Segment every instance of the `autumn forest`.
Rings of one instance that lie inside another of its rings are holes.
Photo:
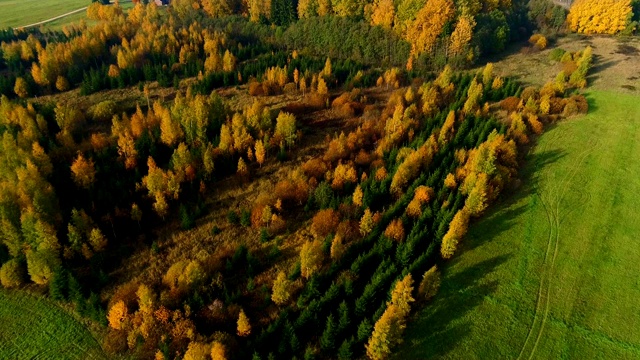
[[[482,219],[493,205],[522,190],[521,170],[544,130],[589,112],[592,103],[585,94],[596,57],[590,45],[571,50],[550,47],[568,34],[635,36],[638,3],[627,0],[576,0],[569,9],[548,0],[175,0],[164,6],[141,0],[126,9],[119,4],[87,3],[86,18],[58,29],[32,28],[0,30],[0,284],[8,291],[29,293],[58,305],[91,330],[102,358],[179,359],[392,359],[413,316],[430,305],[446,282],[441,270],[462,251],[469,228]],[[529,56],[548,52],[553,75],[538,86],[504,71],[497,62],[515,47]]]

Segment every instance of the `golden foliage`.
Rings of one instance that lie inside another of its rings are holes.
[[[463,107],[463,111],[468,114],[469,114],[477,110],[478,103],[483,94],[483,87],[482,83],[477,82],[475,78],[474,78],[471,83],[468,89],[467,95],[468,95],[467,99]]]
[[[398,306],[399,312],[400,310],[400,315],[404,318],[409,315],[410,309],[410,303],[414,301],[412,296],[413,286],[413,280],[411,274],[408,274],[401,280],[396,283],[391,295],[391,304]]]
[[[364,236],[365,236],[370,233],[375,225],[374,217],[372,213],[368,207],[364,212],[363,216],[361,218],[359,225],[360,233]]]
[[[632,11],[631,0],[575,0],[572,5],[569,13],[567,17],[567,22],[571,30],[576,32],[590,34],[615,34],[625,30],[631,19]]]
[[[212,344],[211,351],[211,359],[214,360],[227,360],[227,353],[226,346],[220,342],[215,340]]]
[[[439,133],[438,144],[442,146],[452,139],[454,135],[455,131],[454,127],[455,121],[455,111],[451,110],[448,115]]]
[[[441,248],[441,254],[444,259],[448,259],[452,257],[456,250],[459,242],[465,234],[466,234],[469,220],[469,215],[465,208],[458,211],[449,225],[449,229],[443,238]]]
[[[294,115],[289,113],[284,112],[280,112],[276,120],[276,126],[274,136],[278,137],[286,143],[290,147],[294,145],[297,138],[296,125],[296,119]]]
[[[473,30],[476,24],[474,18],[469,16],[460,16],[457,22],[454,30],[450,38],[450,45],[449,50],[453,56],[457,56],[461,55],[468,46],[472,38],[473,34]]]
[[[335,168],[332,179],[332,183],[331,185],[334,190],[342,189],[345,183],[355,183],[357,180],[357,174],[355,169],[353,165],[347,164],[343,164],[341,163]]]
[[[68,81],[65,77],[61,76],[58,76],[55,83],[56,89],[62,92],[69,90],[70,86],[69,82]]]
[[[433,134],[418,150],[414,151],[403,160],[393,177],[390,187],[391,194],[400,195],[406,185],[417,176],[419,172],[424,166],[428,166],[438,149],[437,142]]]
[[[6,288],[18,287],[24,283],[25,277],[24,270],[18,259],[14,258],[4,263],[0,269],[0,284]]]
[[[277,276],[274,282],[272,289],[272,293],[271,300],[278,305],[282,305],[286,303],[290,299],[291,295],[291,282],[287,278],[285,271],[280,271]]]
[[[449,173],[446,177],[444,183],[445,186],[450,189],[454,189],[457,187],[457,183],[455,177],[452,173]]]
[[[322,249],[322,242],[319,240],[315,240],[313,241],[306,241],[303,245],[300,252],[301,270],[302,276],[308,279],[317,271],[319,270],[322,265],[324,259],[324,255]]]
[[[395,10],[394,5],[392,0],[376,0],[373,4],[372,12],[371,17],[371,24],[375,26],[379,25],[386,28],[390,28],[392,27],[395,15]]]
[[[316,236],[320,238],[324,238],[330,233],[334,233],[337,227],[340,222],[340,216],[338,212],[332,209],[322,209],[324,210],[319,210],[313,218],[311,228],[312,233]]]
[[[190,342],[188,346],[187,350],[184,355],[183,360],[208,360],[210,353],[209,345],[203,343],[197,342]]]
[[[94,162],[90,159],[86,159],[80,152],[71,166],[71,170],[73,178],[77,185],[85,188],[89,188],[93,183],[95,179],[96,172]]]
[[[27,82],[21,77],[18,77],[15,82],[14,90],[15,94],[21,98],[27,98],[29,95],[29,86]]]
[[[414,21],[410,23],[407,29],[405,37],[412,46],[412,54],[417,56],[424,52],[430,52],[433,50],[438,37],[442,32],[446,23],[452,20],[455,14],[455,8],[452,0],[432,0],[426,2],[423,8],[418,12]]]
[[[405,234],[404,227],[401,219],[393,219],[389,224],[385,230],[384,235],[389,238],[397,242],[404,240]]]
[[[332,242],[330,250],[330,255],[332,260],[336,261],[340,259],[344,253],[346,249],[342,236],[340,234],[336,234],[333,239]]]
[[[249,320],[244,311],[241,308],[237,322],[237,334],[242,337],[245,337],[251,334],[251,326]]]
[[[107,318],[109,323],[110,327],[117,330],[123,330],[123,326],[125,322],[128,318],[128,310],[124,301],[120,300],[113,305],[109,310]]]
[[[409,303],[414,301],[411,295],[413,281],[410,274],[397,283],[392,293],[392,299],[382,316],[374,326],[374,330],[366,346],[366,353],[369,358],[373,360],[381,360],[386,359],[390,356],[392,348],[401,342],[402,333],[405,327],[406,318],[410,311],[410,307]]]
[[[376,181],[383,181],[388,175],[387,171],[386,171],[385,167],[381,167],[376,170],[374,177]]]
[[[363,192],[359,184],[354,191],[352,198],[353,203],[358,206],[362,206],[363,204]]]
[[[390,356],[392,349],[399,341],[402,333],[406,326],[399,313],[400,311],[396,305],[389,305],[386,309],[382,316],[376,323],[372,334],[366,346],[366,355],[373,360],[385,360]]]

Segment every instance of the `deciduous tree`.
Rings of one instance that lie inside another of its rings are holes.
[[[319,240],[315,240],[313,241],[306,241],[303,245],[300,252],[301,270],[302,276],[308,279],[317,271],[319,270],[322,265],[324,259],[324,255],[322,249],[322,242]]]
[[[89,188],[94,182],[96,173],[95,166],[94,162],[90,159],[85,158],[82,153],[79,153],[71,166],[71,170],[73,178],[77,185],[85,188]]]
[[[237,334],[242,337],[245,337],[251,334],[251,326],[249,320],[249,319],[246,315],[243,309],[241,309],[239,315],[237,322]]]
[[[436,265],[431,268],[424,274],[419,286],[418,292],[424,299],[428,300],[435,296],[440,286],[441,281],[439,272]]]
[[[271,299],[278,305],[282,305],[286,303],[290,299],[291,293],[291,284],[286,275],[285,271],[280,271],[277,276],[274,282],[272,289],[272,294]]]

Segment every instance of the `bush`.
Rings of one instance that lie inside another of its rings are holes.
[[[560,48],[554,48],[549,54],[549,59],[555,61],[561,61],[566,52],[564,49]]]
[[[251,226],[251,212],[248,210],[243,208],[240,219],[240,224],[245,227],[247,227]]]
[[[319,211],[313,218],[311,227],[311,231],[317,236],[321,238],[325,237],[331,233],[335,233],[338,226],[340,222],[340,216],[338,212],[332,209],[325,209]]]
[[[110,121],[116,111],[116,102],[109,100],[98,103],[90,108],[90,113],[95,121]]]
[[[26,275],[23,267],[19,260],[14,258],[5,263],[0,269],[0,282],[5,288],[17,287],[23,284],[25,280]]]
[[[229,210],[227,214],[227,219],[231,224],[236,225],[240,224],[240,218],[237,212],[233,210]]]

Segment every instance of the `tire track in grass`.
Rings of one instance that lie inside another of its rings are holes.
[[[527,333],[527,336],[518,356],[519,360],[522,356],[530,339],[539,317],[538,314],[539,314],[541,302],[543,285],[546,277],[546,272],[543,271],[541,275],[540,283],[539,283],[535,309],[532,323]],[[547,248],[542,263],[544,271],[544,265],[547,261],[551,246],[552,232],[552,222],[550,212],[541,191],[539,184],[535,181],[534,185],[535,193],[541,201],[543,207],[547,218],[548,230]],[[539,173],[539,175],[544,182],[546,173],[541,171],[539,162],[535,167],[535,173]],[[548,147],[545,143],[545,147],[539,152],[544,153]]]
[[[587,149],[580,154],[580,159],[570,170],[565,179],[556,186],[555,191],[555,211],[553,215],[555,231],[555,238],[554,253],[551,262],[550,267],[547,272],[548,279],[545,300],[545,308],[542,320],[538,334],[528,359],[531,360],[535,354],[543,334],[550,310],[550,301],[552,286],[552,278],[555,268],[559,248],[560,234],[560,204],[565,198],[567,190],[573,182],[573,180],[578,173],[581,166],[584,161],[594,150],[598,145],[596,141],[586,145]]]
[[[580,164],[593,148],[592,146],[588,146],[586,150],[582,153],[580,162],[573,167],[561,182],[556,184],[554,188],[546,194],[547,200],[545,200],[545,193],[537,181],[534,185],[535,192],[542,204],[547,218],[548,234],[546,250],[541,266],[542,268],[533,320],[530,326],[524,343],[521,348],[517,359],[521,359],[524,354],[539,321],[542,303],[545,307],[543,318],[540,324],[540,328],[529,357],[530,360],[535,353],[538,344],[545,324],[549,309],[550,299],[551,279],[557,256],[559,237],[559,203],[563,197],[568,184],[573,178],[580,166]],[[540,164],[536,164],[534,172],[539,173],[543,184],[553,184],[548,174],[550,170],[544,171],[540,168]],[[557,135],[552,138],[548,138],[540,152],[543,153],[548,149],[548,144],[553,143],[560,138]],[[551,261],[551,265],[547,265],[552,246],[554,249],[554,254]],[[561,197],[558,192],[563,189]],[[554,229],[555,231],[555,242],[554,239]],[[546,283],[546,293],[545,290],[545,281]],[[555,203],[555,210],[553,206]]]

